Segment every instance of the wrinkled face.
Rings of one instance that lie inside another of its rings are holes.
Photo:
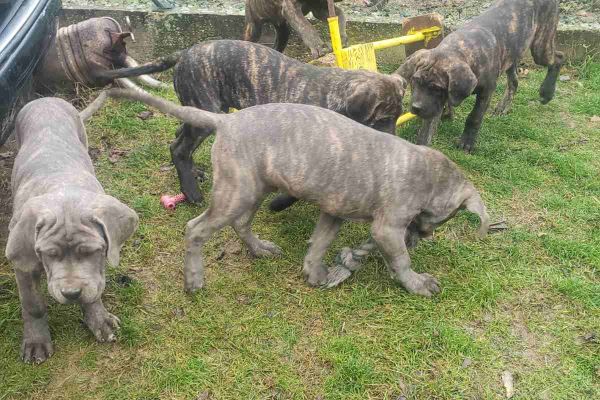
[[[434,67],[426,71],[422,70],[416,71],[411,80],[411,112],[416,115],[425,119],[429,119],[441,113],[448,97],[448,84],[442,79],[443,74],[437,73]]]
[[[81,303],[89,303],[97,301],[100,297],[105,287],[105,271],[107,248],[107,243],[98,227],[81,225],[77,228],[65,229],[56,229],[55,225],[51,229],[41,230],[36,243],[36,252],[43,265],[46,272],[49,292],[59,303],[64,304],[76,302]]]

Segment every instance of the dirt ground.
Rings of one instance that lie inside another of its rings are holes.
[[[480,13],[493,2],[489,0],[372,0],[376,5],[365,8],[363,0],[344,0],[340,5],[352,19],[359,20],[391,22],[400,20],[405,17],[428,13],[437,12],[444,16],[447,26],[456,26],[463,22]],[[561,10],[561,19],[560,24],[562,29],[600,29],[600,0],[562,0],[560,4]],[[200,11],[230,14],[244,14],[244,0],[167,0],[177,6],[173,11],[183,13]],[[135,10],[150,10],[156,8],[150,0],[63,0],[63,5],[67,7],[79,7],[83,6],[112,8],[116,7]]]

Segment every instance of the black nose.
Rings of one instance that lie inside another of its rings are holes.
[[[79,298],[81,294],[81,289],[79,288],[64,288],[60,290],[62,295],[66,298],[70,300],[75,300]]]
[[[420,115],[422,111],[422,107],[418,105],[411,105],[411,112],[416,115]]]

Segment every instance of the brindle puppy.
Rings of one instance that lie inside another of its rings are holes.
[[[246,0],[244,41],[256,42],[260,39],[263,23],[270,23],[275,27],[276,33],[274,48],[279,52],[283,52],[287,44],[290,33],[290,26],[296,31],[310,51],[314,58],[322,56],[331,51],[330,46],[323,41],[317,31],[305,17],[310,11],[315,18],[327,23],[328,13],[327,0]],[[347,46],[347,38],[345,30],[346,21],[343,11],[336,6],[335,10],[339,20],[340,32],[343,45]]]
[[[174,87],[182,104],[213,112],[228,112],[230,107],[241,109],[256,105],[270,103],[302,103],[328,108],[367,126],[390,133],[395,133],[395,122],[402,113],[402,102],[406,81],[398,75],[388,75],[364,71],[317,67],[297,61],[262,45],[242,41],[218,40],[197,44],[189,49],[138,67],[104,72],[108,77],[117,78],[162,71],[176,64],[174,75]],[[205,138],[212,133],[211,129],[195,127],[185,123],[178,129],[177,138],[171,145],[172,158],[178,173],[183,192],[191,202],[200,202],[202,198],[192,172],[192,154]],[[279,211],[293,202],[290,198],[280,199],[273,207]]]
[[[376,131],[329,110],[302,104],[269,104],[256,106],[230,114],[216,114],[190,107],[183,107],[140,91],[112,89],[107,92],[109,96],[140,100],[197,127],[206,127],[217,132],[211,152],[213,183],[210,205],[200,216],[189,221],[186,225],[184,278],[186,290],[193,293],[204,285],[204,264],[201,249],[211,236],[226,226],[231,226],[254,256],[272,256],[281,253],[275,244],[258,238],[251,230],[252,220],[266,194],[277,189],[317,204],[322,212],[311,238],[308,252],[304,260],[303,272],[310,286],[327,286],[330,282],[329,271],[322,259],[345,219],[370,221],[372,237],[386,259],[391,277],[399,282],[408,292],[430,297],[440,291],[439,283],[433,276],[412,270],[407,247],[415,243],[419,237],[429,237],[437,227],[449,220],[462,208],[478,214],[481,222],[478,234],[483,237],[489,230],[489,217],[480,195],[456,165],[439,151],[423,146],[417,146],[395,136]]]
[[[417,141],[418,144],[429,145],[437,127],[444,104],[456,106],[473,93],[477,95],[475,107],[468,116],[462,137],[458,146],[468,152],[473,151],[482,120],[496,87],[498,77],[505,71],[507,75],[508,82],[504,97],[495,110],[495,114],[504,114],[508,111],[518,84],[517,69],[519,62],[526,50],[531,49],[534,60],[538,65],[547,66],[547,75],[540,88],[541,102],[545,104],[553,98],[557,79],[563,60],[563,53],[556,51],[555,41],[558,19],[558,0],[498,0],[491,8],[445,38],[438,47],[431,50],[421,50],[413,54],[396,72],[408,80],[412,88],[411,111],[424,119]]]

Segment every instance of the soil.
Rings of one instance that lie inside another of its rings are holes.
[[[474,16],[479,14],[491,4],[491,0],[370,0],[373,6],[366,8],[364,0],[344,0],[339,4],[351,19],[373,22],[389,22],[400,21],[405,17],[434,12],[440,13],[444,17],[446,25],[451,28],[457,26]],[[560,23],[561,29],[600,30],[600,0],[561,0],[560,5],[561,10]],[[244,14],[244,0],[161,0],[161,2],[167,1],[176,5],[170,12],[186,13],[199,12],[226,14]],[[114,8],[149,11],[158,9],[151,0],[62,0],[64,6],[74,8],[83,7],[106,8]]]

